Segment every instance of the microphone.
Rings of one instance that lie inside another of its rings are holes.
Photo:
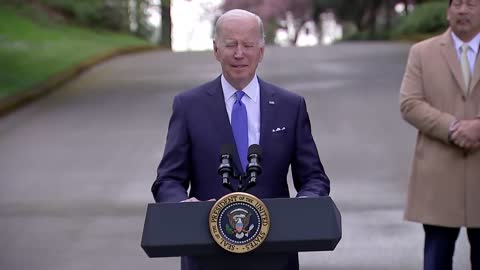
[[[260,145],[256,144],[251,144],[248,150],[248,154],[247,158],[249,163],[248,163],[246,171],[247,171],[247,176],[251,177],[250,178],[247,188],[255,185],[257,176],[261,174],[262,170],[260,164],[262,157],[262,150]]]
[[[220,165],[218,169],[218,174],[222,176],[222,182],[223,186],[224,186],[232,191],[234,191],[234,190],[229,180],[229,178],[233,173],[233,169],[231,165],[231,159],[233,155],[234,151],[234,146],[231,144],[225,144],[227,145],[222,145],[221,150],[220,161]]]

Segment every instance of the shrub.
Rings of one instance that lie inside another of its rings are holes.
[[[85,26],[94,27],[107,28],[105,29],[120,31],[128,29],[128,10],[126,6],[127,2],[118,0],[114,1],[86,0],[79,1],[63,0],[41,0],[42,3],[54,9],[62,14],[66,17],[75,22]]]
[[[448,27],[448,23],[446,19],[446,13],[448,5],[443,1],[441,2],[430,2],[418,5],[416,7],[410,14],[401,18],[399,23],[392,33],[393,37],[397,37],[404,36],[420,34],[437,33],[443,31]]]

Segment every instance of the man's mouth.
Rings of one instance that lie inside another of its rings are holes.
[[[461,18],[457,20],[457,23],[461,25],[469,24],[470,22],[470,20],[466,18]]]

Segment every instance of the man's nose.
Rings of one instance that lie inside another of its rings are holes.
[[[466,2],[463,2],[460,7],[459,10],[460,13],[465,13],[469,11],[469,8]]]
[[[236,46],[234,53],[234,57],[237,58],[242,58],[244,55],[244,50],[243,46],[239,44],[239,45]]]

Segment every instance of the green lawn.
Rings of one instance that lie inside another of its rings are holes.
[[[29,88],[45,80],[49,77],[85,60],[93,56],[108,52],[113,49],[134,46],[148,45],[148,42],[125,34],[119,34],[104,31],[100,32],[78,27],[50,23],[42,19],[42,23],[34,22],[28,18],[18,15],[17,10],[0,4],[0,98],[4,97]]]

